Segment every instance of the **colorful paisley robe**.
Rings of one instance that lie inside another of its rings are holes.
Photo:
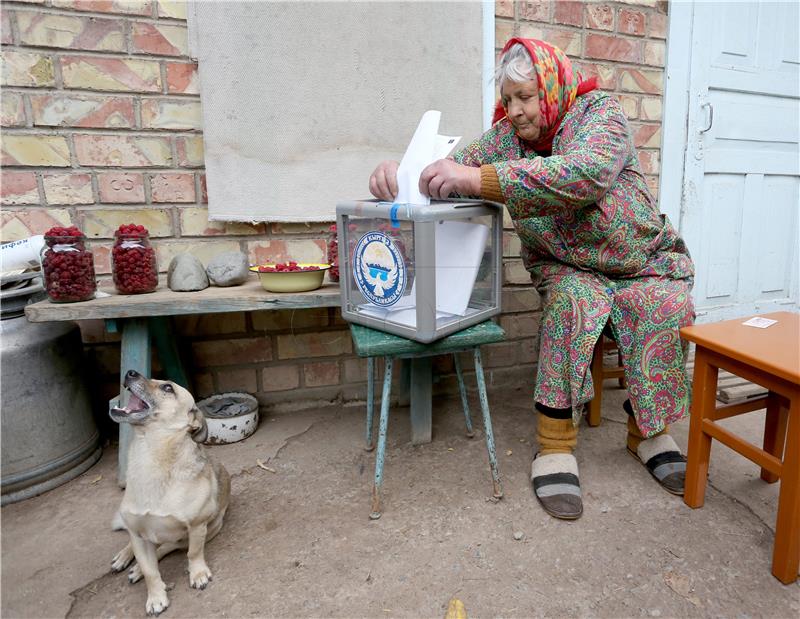
[[[694,313],[691,291],[694,267],[685,244],[666,217],[660,214],[643,176],[623,112],[616,100],[605,92],[593,91],[577,98],[565,116],[555,136],[551,155],[543,158],[517,137],[507,117],[499,121],[485,134],[453,155],[457,162],[472,166],[494,164],[506,206],[522,244],[522,259],[543,299],[539,362],[534,396],[536,401],[554,408],[572,408],[576,424],[583,407],[595,395],[590,370],[593,349],[607,323],[619,346],[635,418],[643,436],[651,436],[688,414],[691,388],[685,370],[685,350],[679,337],[679,328],[693,323]]]

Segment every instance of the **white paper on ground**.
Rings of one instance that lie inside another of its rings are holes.
[[[424,113],[399,165],[397,172],[398,192],[395,202],[401,204],[430,205],[430,198],[419,192],[419,179],[423,169],[436,160],[446,157],[459,141],[461,137],[439,136],[438,130],[442,112],[430,110]]]

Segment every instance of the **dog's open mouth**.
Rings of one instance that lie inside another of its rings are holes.
[[[149,416],[151,409],[151,405],[136,393],[136,385],[132,384],[127,386],[129,396],[127,406],[123,407],[115,407],[111,409],[110,415],[115,422],[140,423]]]

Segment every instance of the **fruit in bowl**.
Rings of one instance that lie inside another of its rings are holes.
[[[264,289],[271,292],[299,292],[315,290],[322,285],[325,273],[332,265],[321,263],[298,263],[294,261],[284,263],[258,265],[250,267],[250,271],[257,273],[261,284]]]

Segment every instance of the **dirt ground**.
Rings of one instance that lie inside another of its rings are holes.
[[[770,573],[778,485],[761,482],[757,467],[715,443],[705,507],[694,511],[658,487],[643,467],[626,453],[622,390],[606,389],[602,426],[581,428],[578,451],[585,512],[577,522],[556,521],[543,513],[531,491],[529,473],[535,420],[526,394],[492,395],[497,454],[506,497],[498,502],[491,501],[491,483],[482,431],[466,439],[458,400],[436,402],[433,443],[411,447],[407,410],[395,409],[390,421],[385,473],[383,518],[368,520],[375,454],[363,451],[363,409],[354,406],[265,418],[256,434],[240,444],[210,448],[233,475],[231,506],[222,532],[205,549],[214,580],[204,592],[189,588],[185,554],[174,553],[160,562],[162,577],[172,586],[167,617],[443,617],[450,597],[462,599],[469,617],[800,617],[800,584],[782,585]],[[116,450],[111,446],[97,465],[75,480],[46,494],[2,508],[2,617],[143,617],[146,594],[144,582],[129,586],[125,573],[109,573],[110,559],[126,542],[126,533],[112,531],[109,524],[122,496],[115,482]],[[758,443],[764,420],[761,413],[727,421],[727,425]],[[675,439],[685,448],[688,421],[674,428]],[[262,470],[257,459],[277,472]]]

